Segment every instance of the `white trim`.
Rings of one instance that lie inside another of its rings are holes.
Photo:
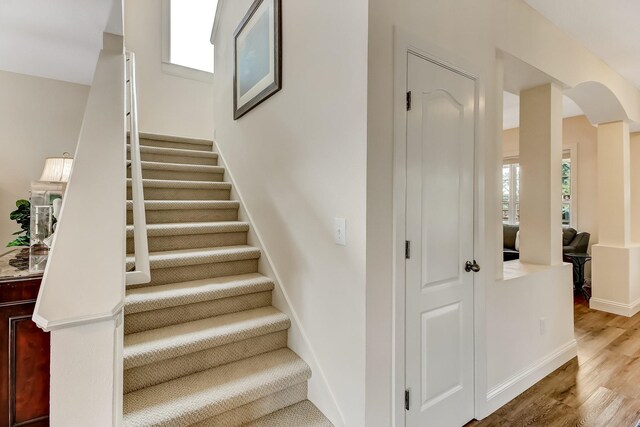
[[[224,2],[224,0],[218,0],[215,17],[214,20],[211,34],[210,39],[211,44],[215,46],[215,41],[221,18],[222,14],[222,10]]]
[[[171,37],[170,14],[170,0],[162,0],[161,23],[161,59],[163,64],[165,63],[170,64],[170,41]]]
[[[579,231],[580,231],[578,217],[579,219],[579,188],[578,181],[579,167],[579,157],[578,152],[579,148],[577,143],[572,143],[563,148],[563,155],[565,151],[569,151],[569,157],[571,161],[571,198],[570,211],[571,215],[570,222],[570,226]]]
[[[260,269],[262,274],[273,278],[278,289],[284,298],[287,307],[278,307],[274,300],[274,306],[289,315],[292,325],[289,331],[289,345],[293,333],[299,333],[304,349],[293,348],[305,361],[310,367],[313,375],[309,383],[318,378],[323,394],[323,401],[315,400],[311,394],[311,386],[309,392],[309,398],[336,427],[346,427],[345,417],[340,408],[316,354],[297,313],[292,304],[289,296],[278,273],[267,249],[248,209],[218,144],[214,140],[214,146],[218,156],[218,164],[225,168],[223,180],[232,184],[232,196],[240,203],[240,214],[246,218],[238,218],[250,222],[249,239],[249,244],[260,249],[262,255],[260,259],[266,261],[262,266],[266,271]],[[330,408],[326,404],[327,399],[334,406]]]
[[[516,184],[520,178],[516,176],[516,165],[519,169],[519,157],[510,157],[503,159],[501,179],[501,189],[503,189],[504,183],[504,167],[509,166],[509,186],[508,219],[505,223],[504,219],[503,224],[516,225],[520,222],[516,220]],[[504,201],[501,193],[501,212],[502,214]],[[518,200],[519,198],[519,190],[518,193]]]
[[[123,310],[125,302],[123,300],[110,311],[106,312],[74,317],[55,321],[49,321],[36,312],[32,315],[32,319],[35,324],[46,332],[50,332],[62,329],[70,328],[93,323],[97,323],[109,320],[115,320]]]
[[[640,298],[634,301],[630,304],[621,303],[619,302],[593,297],[589,301],[589,305],[591,309],[603,311],[614,314],[627,317],[631,317],[640,312]]]
[[[486,395],[486,415],[489,415],[557,369],[572,359],[577,356],[577,341],[574,339],[566,343],[547,355],[536,361],[527,367],[491,389]]]
[[[459,57],[401,28],[394,26],[394,143],[393,204],[393,243],[392,338],[392,427],[405,426],[404,392],[405,388],[405,283],[406,197],[406,98],[408,66],[407,61],[408,52],[414,53],[435,63],[462,74],[474,80],[476,89],[475,121],[474,198],[474,253],[480,264],[492,258],[485,258],[483,245],[485,237],[484,223],[485,187],[479,180],[484,174],[484,143],[481,139],[484,113],[484,91],[476,67]],[[476,417],[484,401],[484,392],[486,380],[486,362],[484,357],[486,345],[485,334],[485,269],[474,276],[474,408]]]
[[[168,62],[163,61],[161,65],[161,69],[163,73],[175,76],[189,79],[196,80],[208,83],[213,83],[214,74],[204,71]]]

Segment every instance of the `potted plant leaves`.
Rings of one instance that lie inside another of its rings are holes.
[[[22,229],[12,234],[17,236],[14,240],[8,243],[7,247],[26,246],[30,246],[30,202],[27,200],[21,199],[15,202],[17,209],[10,213],[10,219],[16,221]]]

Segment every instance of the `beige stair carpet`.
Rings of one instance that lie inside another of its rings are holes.
[[[311,376],[310,367],[287,346],[287,331],[290,326],[290,319],[271,305],[274,282],[258,272],[259,249],[246,244],[250,223],[238,220],[239,203],[231,199],[231,184],[223,181],[225,170],[220,166],[211,141],[187,138],[141,134],[141,155],[151,270],[151,283],[128,287],[126,293],[124,331],[124,427],[172,426],[227,427],[243,426],[260,427],[332,427],[331,423],[307,398],[307,381]],[[133,268],[135,263],[131,204],[130,200],[127,204],[127,269]],[[130,198],[132,182],[128,179],[127,193]]]

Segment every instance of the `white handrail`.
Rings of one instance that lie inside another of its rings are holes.
[[[70,177],[34,313],[33,319],[42,329],[51,330],[112,319],[121,311],[124,304],[125,280],[126,174],[125,67],[124,52],[102,50],[99,57],[93,82],[89,95]]]
[[[135,68],[135,54],[127,51],[127,75],[129,106],[129,115],[131,171],[132,187],[132,203],[134,243],[134,270],[126,272],[126,284],[143,284],[151,281],[145,209],[143,190],[143,183],[140,159],[140,150],[137,111],[136,81]]]

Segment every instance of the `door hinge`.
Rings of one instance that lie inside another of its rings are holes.
[[[406,107],[407,111],[409,111],[411,110],[412,102],[412,92],[410,91],[409,90],[406,94]]]
[[[408,389],[406,390],[405,391],[405,409],[408,411],[410,408],[410,390]]]
[[[410,259],[411,255],[411,245],[409,240],[405,241],[405,257],[406,259]]]

